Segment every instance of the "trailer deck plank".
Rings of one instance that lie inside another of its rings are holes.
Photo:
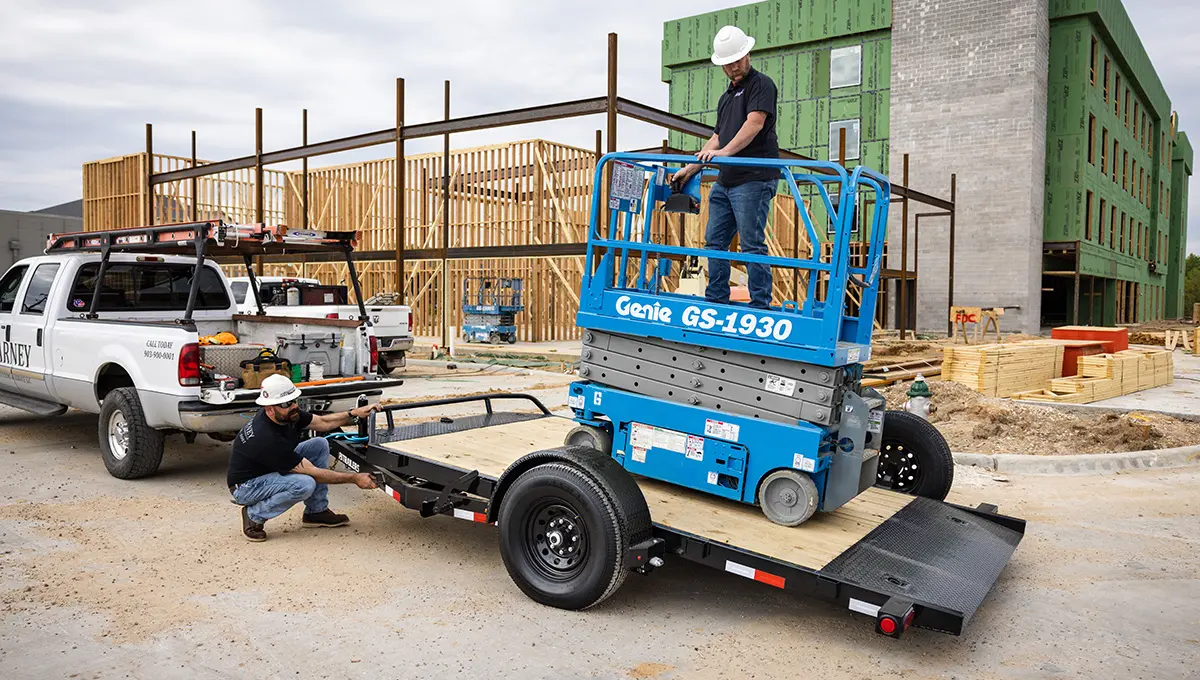
[[[756,507],[645,478],[637,478],[655,523],[686,533],[815,570],[821,569],[911,502],[912,496],[871,488],[834,512],[818,514],[798,527],[784,527],[768,521]],[[468,471],[477,469],[481,475],[496,479],[517,459],[527,453],[562,446],[565,436],[576,423],[558,416],[381,444],[387,448]]]

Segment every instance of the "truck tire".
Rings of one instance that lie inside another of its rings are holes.
[[[623,563],[630,539],[624,517],[613,500],[593,478],[578,466],[563,462],[554,462],[536,466],[521,474],[507,491],[499,511],[498,525],[501,554],[510,577],[527,596],[542,604],[568,610],[583,610],[597,605],[618,589],[629,571]]]
[[[912,495],[941,500],[947,496],[953,482],[954,466],[952,455],[946,440],[934,426],[919,416],[903,411],[888,410],[885,415],[881,441],[879,465],[876,486]]]
[[[99,417],[98,433],[104,464],[111,475],[121,479],[134,479],[149,476],[158,470],[162,459],[164,447],[164,435],[148,425],[136,389],[132,387],[123,387],[112,390],[105,396]]]
[[[601,428],[589,425],[578,425],[566,434],[564,441],[564,446],[585,446],[601,452],[607,455],[611,455],[612,447],[612,438],[610,433]]]

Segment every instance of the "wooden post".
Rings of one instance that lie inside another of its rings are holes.
[[[198,220],[198,178],[193,177],[190,181],[191,203],[190,219],[194,222]],[[191,133],[191,168],[197,167],[197,141],[196,132],[194,129]]]
[[[950,210],[949,221],[948,278],[948,309],[953,307],[954,303],[954,283],[955,249],[955,221],[957,208],[956,199],[956,174],[952,174],[950,181],[950,201],[952,205]]]
[[[152,124],[147,123],[145,127],[146,161],[145,159],[144,188],[143,215],[142,224],[153,227],[155,223],[154,208],[154,190],[151,181],[154,169],[153,157],[153,143]]]
[[[901,273],[899,288],[899,303],[900,307],[899,320],[899,337],[902,341],[906,338],[908,318],[907,279],[908,270],[907,261],[907,244],[909,203],[907,191],[902,199],[901,263]],[[904,153],[903,158],[902,182],[906,190],[909,185],[909,153]]]
[[[403,305],[405,300],[404,281],[406,191],[405,190],[406,178],[405,155],[403,133],[405,110],[404,78],[396,78],[396,130],[394,180],[396,185],[395,192],[395,212],[396,284],[397,302]]]
[[[450,281],[448,263],[448,250],[450,246],[449,215],[450,169],[450,136],[448,132],[443,137],[443,204],[442,208],[443,216],[442,261],[441,281],[442,293],[441,318],[441,347],[447,351],[449,347],[449,319]],[[444,120],[450,120],[450,80],[444,80]]]

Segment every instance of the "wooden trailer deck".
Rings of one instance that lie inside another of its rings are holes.
[[[785,527],[768,521],[758,508],[645,478],[637,478],[656,524],[818,571],[860,541],[870,532],[912,502],[912,496],[871,488],[834,512],[818,514],[798,527]],[[567,434],[576,424],[564,417],[550,416],[542,418],[405,440],[381,445],[404,454],[466,471],[476,470],[483,476],[496,479],[516,460],[527,453],[561,446]]]

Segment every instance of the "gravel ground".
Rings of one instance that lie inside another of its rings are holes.
[[[899,642],[874,635],[868,620],[826,603],[785,595],[769,587],[678,560],[648,578],[634,576],[605,604],[584,614],[547,609],[525,598],[509,580],[498,556],[495,528],[444,518],[423,520],[380,493],[334,486],[333,508],[350,513],[353,524],[340,529],[302,530],[298,508],[268,524],[269,541],[251,545],[240,538],[237,512],[222,484],[228,446],[202,440],[191,447],[172,437],[159,475],[132,483],[109,477],[99,457],[95,417],[74,413],[48,421],[2,409],[0,423],[0,667],[4,678],[283,678],[478,677],[501,678],[796,678],[797,672],[831,678],[1198,677],[1200,591],[1195,557],[1200,546],[1200,468],[1086,478],[995,477],[960,467],[952,499],[963,503],[996,502],[1004,512],[1029,519],[1028,535],[962,638],[915,630]]]

